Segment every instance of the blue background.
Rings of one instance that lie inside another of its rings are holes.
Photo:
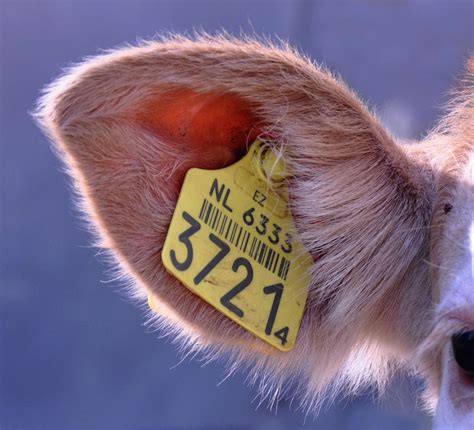
[[[46,140],[29,116],[40,89],[70,63],[108,48],[168,31],[190,33],[193,28],[215,31],[222,28],[234,34],[245,32],[285,39],[337,72],[377,110],[386,126],[399,138],[418,139],[434,124],[473,44],[473,4],[471,0],[315,1],[77,1],[0,0],[0,98],[0,211],[0,430],[138,429],[291,429],[295,428],[318,429],[416,429],[429,427],[429,418],[417,409],[416,392],[419,382],[400,378],[393,383],[383,401],[373,404],[373,393],[367,392],[351,401],[342,401],[328,408],[317,418],[305,418],[296,405],[282,400],[276,414],[254,400],[255,392],[244,384],[245,375],[238,375],[218,385],[225,373],[221,363],[203,367],[199,361],[180,361],[172,342],[146,330],[142,313],[118,293],[114,283],[105,283],[107,267],[101,264],[75,212],[66,179]]]

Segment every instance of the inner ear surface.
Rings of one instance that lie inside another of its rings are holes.
[[[160,94],[158,98],[147,103],[139,113],[136,120],[143,126],[151,130],[162,139],[171,142],[175,147],[178,154],[182,154],[185,159],[191,158],[195,160],[195,167],[210,169],[221,168],[233,163],[243,156],[252,142],[256,139],[259,133],[257,129],[258,121],[249,104],[233,93],[199,93],[189,89],[177,89]]]

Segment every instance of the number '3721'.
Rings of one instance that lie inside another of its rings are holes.
[[[232,264],[232,271],[236,273],[240,272],[244,272],[244,278],[240,281],[220,298],[220,303],[239,318],[244,318],[246,312],[231,301],[252,283],[254,275],[252,265],[249,260],[243,257],[237,257]],[[187,212],[183,210],[182,215],[183,219],[189,224],[189,228],[180,233],[178,238],[185,248],[185,253],[179,258],[175,249],[171,249],[169,254],[171,262],[177,270],[183,272],[189,270],[194,259],[194,249],[190,238],[201,229],[201,224]],[[213,233],[209,233],[209,240],[217,247],[218,251],[205,266],[200,269],[193,279],[194,285],[199,285],[204,279],[226,256],[230,251],[229,245]],[[265,335],[272,335],[276,317],[283,292],[284,286],[281,282],[263,287],[263,293],[267,295],[274,295],[273,302],[267,320],[265,328]],[[279,339],[282,345],[286,345],[290,327],[286,326],[274,332],[273,335]],[[291,252],[291,243],[288,244],[289,250],[285,252]]]

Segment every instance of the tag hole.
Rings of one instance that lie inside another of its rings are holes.
[[[262,142],[255,155],[255,162],[256,172],[261,179],[266,182],[270,182],[276,186],[283,184],[287,175],[285,171],[283,162],[273,151],[269,144],[263,141]]]

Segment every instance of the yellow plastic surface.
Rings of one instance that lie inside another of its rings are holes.
[[[312,262],[312,258],[298,239],[287,201],[287,192],[284,179],[286,174],[283,162],[279,161],[267,144],[256,140],[245,157],[227,168],[216,170],[190,169],[186,175],[162,251],[162,260],[167,270],[187,287],[222,313],[249,331],[280,350],[289,352],[294,346],[306,302],[309,282],[308,270]]]

